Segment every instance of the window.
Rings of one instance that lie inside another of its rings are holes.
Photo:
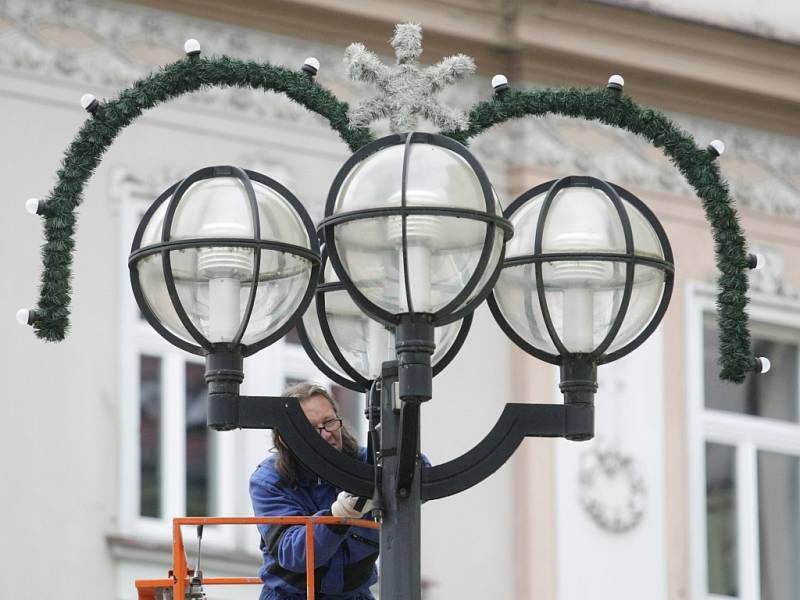
[[[140,419],[139,429],[140,463],[140,515],[157,518],[161,516],[161,391],[161,358],[152,356],[140,355],[140,403],[139,407]]]
[[[718,375],[718,336],[712,296],[700,293],[693,320],[694,338],[700,348],[689,356],[697,358],[695,380],[690,366],[690,388],[694,385],[695,488],[702,497],[695,495],[696,567],[694,587],[698,599],[789,600],[800,597],[800,493],[800,307],[753,302],[751,314],[751,330],[755,354],[768,357],[773,365],[766,375],[749,374],[742,385],[720,382]]]

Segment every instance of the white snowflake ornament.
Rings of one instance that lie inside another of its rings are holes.
[[[422,28],[416,24],[397,24],[391,43],[397,58],[397,64],[394,68],[386,65],[374,54],[359,43],[352,44],[346,49],[344,60],[351,79],[375,84],[379,90],[379,94],[354,106],[348,113],[353,126],[367,126],[373,121],[383,118],[389,118],[391,131],[395,134],[415,130],[418,116],[428,119],[442,130],[466,129],[467,116],[461,111],[442,105],[434,96],[445,86],[475,72],[475,64],[472,58],[463,54],[451,56],[430,67],[420,69],[416,61],[422,53]]]

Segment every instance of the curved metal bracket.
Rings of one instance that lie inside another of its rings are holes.
[[[302,410],[298,398],[249,396],[239,396],[239,418],[238,427],[246,429],[276,429],[303,465],[333,485],[359,496],[372,498],[374,490],[374,467],[347,456],[333,448],[321,438],[311,425]]]
[[[421,483],[421,500],[431,500],[456,494],[478,484],[493,473],[509,459],[525,437],[563,437],[576,440],[586,440],[594,436],[594,407],[588,404],[532,404],[508,403],[503,411],[493,429],[472,449],[459,457],[441,465],[422,468]]]

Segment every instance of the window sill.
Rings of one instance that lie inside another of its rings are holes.
[[[165,573],[171,569],[172,563],[172,541],[155,540],[114,534],[106,536],[106,541],[112,558],[117,561],[156,565],[163,567]],[[206,545],[204,542],[202,550],[203,571],[218,573],[228,576],[254,576],[261,565],[261,557],[259,552],[227,548],[212,544]],[[196,546],[187,544],[190,563],[193,559]]]

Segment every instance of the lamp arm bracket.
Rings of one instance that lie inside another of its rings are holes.
[[[302,410],[298,398],[255,396],[239,396],[239,420],[238,427],[244,429],[276,429],[289,447],[303,465],[325,480],[337,487],[359,496],[371,498],[374,492],[374,466],[363,463],[340,452],[324,441],[311,425]]]
[[[481,482],[498,469],[510,458],[525,437],[563,437],[576,440],[585,440],[593,437],[594,427],[593,406],[588,404],[534,404],[508,403],[494,427],[475,447],[459,457],[440,465],[422,468],[421,483],[421,496],[424,501],[441,498],[459,493]]]

